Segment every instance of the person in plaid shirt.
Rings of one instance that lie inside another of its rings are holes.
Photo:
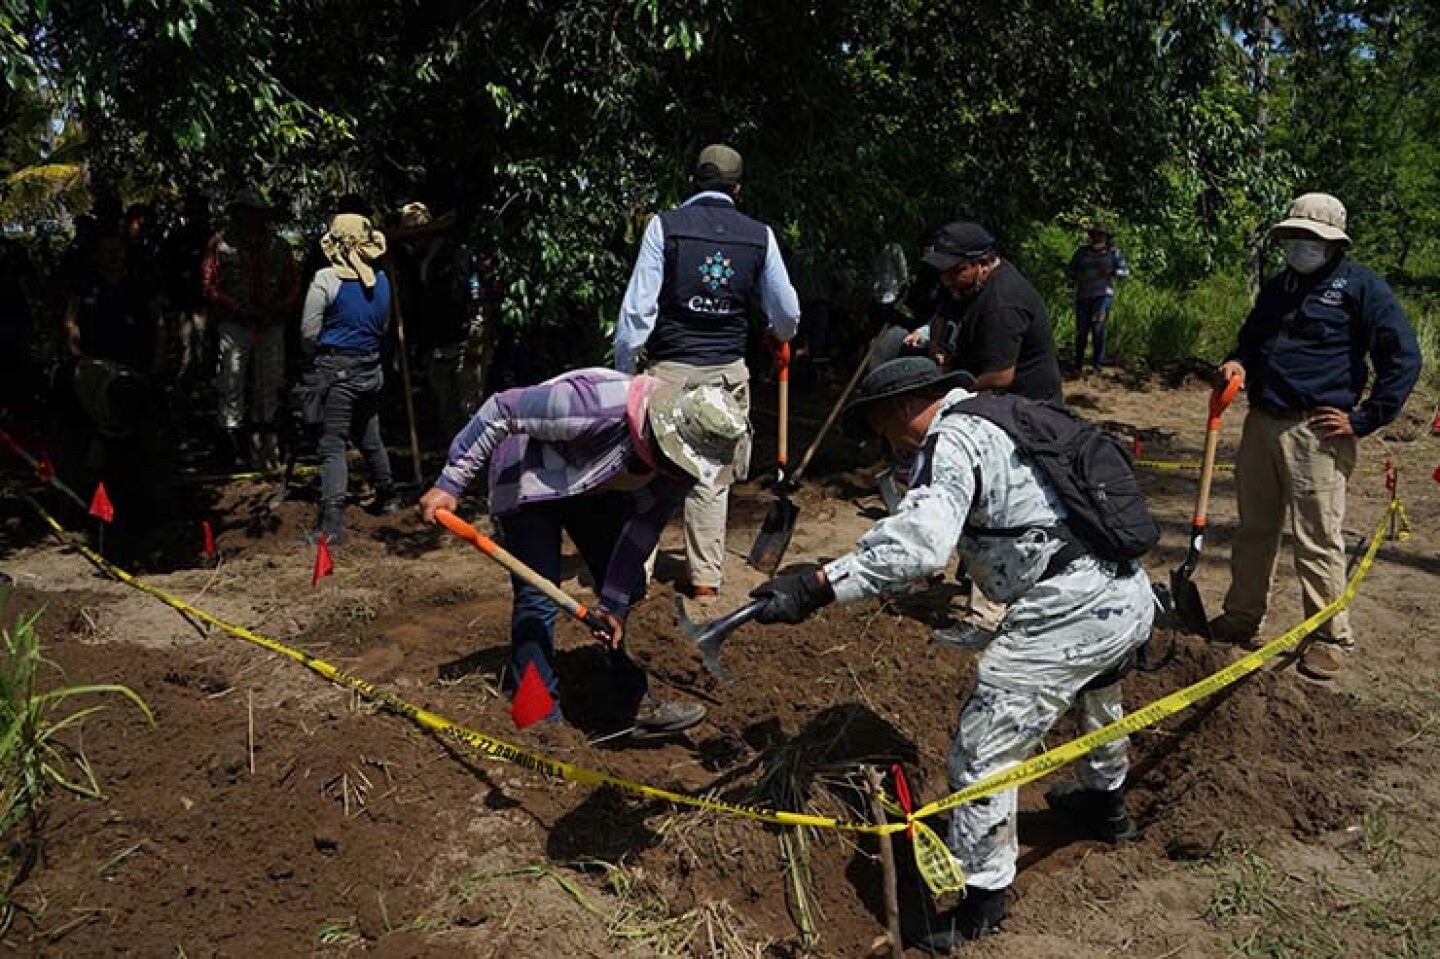
[[[678,732],[700,723],[706,712],[700,703],[662,702],[649,696],[643,675],[621,651],[628,609],[645,593],[644,562],[657,545],[666,522],[696,483],[730,482],[738,465],[747,462],[750,433],[746,417],[729,393],[717,386],[682,387],[648,376],[594,368],[574,371],[535,386],[512,389],[491,396],[451,443],[447,463],[435,484],[419,501],[423,518],[434,523],[437,509],[454,510],[463,491],[488,467],[489,504],[509,552],[552,582],[560,578],[561,531],[570,536],[600,589],[599,613],[609,626],[609,636],[596,635],[611,647],[618,696],[642,733]],[[557,679],[551,664],[557,607],[543,592],[513,579],[511,687],[533,662],[559,704]],[[558,704],[552,719],[564,719]]]

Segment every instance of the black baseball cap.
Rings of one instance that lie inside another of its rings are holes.
[[[985,258],[994,253],[996,242],[994,236],[979,224],[968,221],[955,221],[945,225],[933,236],[922,258],[923,262],[943,272],[962,262],[971,262]]]

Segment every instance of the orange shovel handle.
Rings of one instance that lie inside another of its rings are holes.
[[[1224,385],[1213,388],[1210,397],[1208,430],[1219,430],[1221,417],[1238,393],[1241,387],[1241,379],[1237,376],[1231,376]]]
[[[782,480],[788,459],[788,420],[791,347],[790,342],[782,342],[775,352],[778,373],[779,393],[779,415],[778,460]]]
[[[482,552],[494,559],[518,578],[539,590],[569,614],[584,623],[593,630],[609,633],[608,624],[593,611],[574,599],[549,580],[542,576],[473,526],[444,508],[436,510],[435,517],[438,522],[457,537],[470,543]]]

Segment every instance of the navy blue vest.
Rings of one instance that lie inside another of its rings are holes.
[[[720,365],[744,358],[749,325],[749,301],[758,288],[768,246],[768,234],[765,225],[738,212],[730,202],[707,197],[680,208],[660,214],[664,236],[664,277],[658,300],[658,319],[645,347],[650,362],[669,360],[704,366]]]
[[[348,353],[378,352],[389,316],[391,299],[389,280],[383,270],[376,270],[374,288],[367,292],[360,280],[342,280],[338,293],[326,309],[321,332],[317,339],[317,346]]]

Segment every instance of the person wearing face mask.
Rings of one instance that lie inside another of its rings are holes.
[[[997,255],[995,238],[983,226],[966,220],[948,223],[934,235],[921,261],[937,270],[944,291],[929,326],[914,331],[903,341],[908,347],[928,350],[930,357],[947,370],[962,370],[974,376],[976,390],[1012,393],[1032,399],[1062,402],[1061,379],[1048,310],[1038,292],[1015,266]]]
[[[1306,617],[1338,598],[1345,585],[1345,546],[1342,533],[1347,482],[1356,462],[1358,440],[1395,420],[1418,379],[1422,359],[1415,334],[1391,288],[1380,276],[1347,257],[1346,209],[1329,194],[1309,193],[1297,198],[1269,235],[1283,248],[1287,267],[1264,284],[1238,335],[1237,347],[1217,371],[1222,383],[1239,376],[1250,402],[1235,466],[1239,521],[1232,548],[1232,580],[1221,615],[1210,624],[1214,638],[1253,646],[1265,616],[1285,517],[1288,511]],[[1348,616],[1342,611],[1320,628],[1302,654],[1299,670],[1311,679],[1333,680],[1354,640]]]

